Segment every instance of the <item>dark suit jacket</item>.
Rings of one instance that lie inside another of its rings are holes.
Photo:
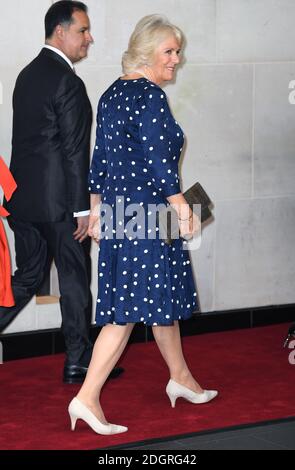
[[[11,200],[5,205],[13,217],[20,220],[35,222],[60,222],[74,212],[89,209],[89,195],[87,185],[87,180],[89,165],[89,152],[92,111],[84,84],[63,58],[51,50],[44,48],[30,64],[22,70],[17,79],[13,96],[13,123],[12,154],[10,168],[18,186]]]

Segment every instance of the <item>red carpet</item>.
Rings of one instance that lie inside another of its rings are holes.
[[[109,421],[129,426],[129,432],[114,436],[98,436],[79,420],[75,432],[71,432],[66,407],[79,388],[75,385],[63,385],[61,379],[63,355],[8,362],[0,366],[0,401],[1,405],[0,422],[0,449],[96,449],[131,442],[176,435],[295,416],[295,399],[294,395],[295,367],[288,362],[289,349],[282,349],[282,342],[289,325],[280,325],[187,337],[183,340],[186,357],[196,377],[205,388],[217,388],[221,394],[209,404],[193,405],[179,398],[175,409],[171,408],[165,389],[168,378],[167,370],[154,343],[130,345],[121,363],[127,370],[122,378],[108,382],[102,396],[102,405]]]

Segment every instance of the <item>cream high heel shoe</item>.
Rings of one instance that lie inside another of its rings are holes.
[[[80,401],[75,397],[70,403],[68,409],[71,421],[71,430],[74,431],[75,429],[77,419],[81,419],[89,425],[96,433],[104,435],[108,435],[122,433],[127,431],[128,429],[127,427],[109,423],[110,424],[105,424],[101,423],[91,411]]]
[[[166,388],[166,392],[170,400],[172,406],[174,409],[176,400],[180,397],[185,399],[192,403],[197,404],[207,403],[208,402],[217,396],[218,392],[214,390],[205,390],[201,393],[195,392],[184,386],[179,384],[173,380],[171,378],[168,383]]]

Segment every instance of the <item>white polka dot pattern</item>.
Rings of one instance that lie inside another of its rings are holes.
[[[118,221],[116,210],[112,220],[115,226],[110,228],[110,235],[100,241],[97,308],[96,323],[102,325],[107,323],[124,324],[131,322],[143,322],[149,325],[170,325],[176,320],[189,318],[197,308],[197,296],[190,263],[188,251],[183,249],[183,240],[175,240],[171,246],[166,245],[158,236],[154,239],[148,239],[150,231],[146,223],[153,211],[148,209],[149,204],[167,203],[166,197],[180,192],[178,169],[178,163],[183,145],[183,133],[171,113],[164,90],[144,78],[126,81],[118,79],[102,96],[98,104],[96,139],[88,182],[90,192],[102,194],[102,200],[114,209],[119,204],[137,203],[144,209],[142,221],[137,225],[145,230],[145,238],[135,240],[126,233],[123,239],[116,238],[116,231],[130,220],[130,216]]]

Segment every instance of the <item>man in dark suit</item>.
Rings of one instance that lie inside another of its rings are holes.
[[[18,75],[13,96],[13,125],[12,152],[10,169],[19,187],[6,207],[11,215],[8,220],[15,237],[16,260],[18,269],[12,279],[15,307],[0,308],[0,332],[10,323],[37,291],[47,273],[53,258],[57,267],[61,297],[62,331],[65,339],[66,355],[63,380],[68,383],[79,383],[84,379],[92,352],[92,345],[89,339],[89,329],[91,321],[90,265],[90,240],[87,235],[89,212],[89,195],[87,185],[89,162],[89,151],[92,111],[83,81],[74,73],[73,64],[86,57],[92,38],[86,4],[74,1],[60,1],[53,4],[48,11],[45,18],[46,43],[39,55]],[[123,369],[113,369],[111,376],[116,377]]]

